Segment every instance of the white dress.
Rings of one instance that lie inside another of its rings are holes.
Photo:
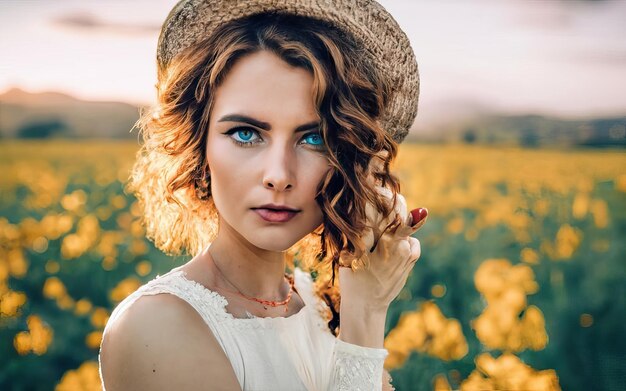
[[[175,295],[190,304],[201,316],[215,336],[231,363],[242,390],[260,391],[264,390],[281,391],[313,390],[317,391],[354,390],[370,391],[382,389],[382,374],[384,361],[388,353],[387,349],[364,347],[337,339],[330,331],[319,310],[328,307],[326,303],[315,295],[312,277],[298,268],[294,269],[294,286],[306,305],[298,312],[288,317],[259,317],[249,314],[250,318],[236,318],[225,309],[227,302],[226,298],[195,281],[188,279],[184,270],[177,267],[143,285],[117,305],[109,319],[103,333],[103,340],[111,324],[140,296],[167,293]],[[98,354],[100,378],[102,379],[102,371]]]

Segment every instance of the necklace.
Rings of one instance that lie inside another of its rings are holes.
[[[225,289],[227,291],[245,298],[262,304],[265,310],[269,308],[266,306],[277,307],[285,304],[285,312],[289,311],[288,310],[288,305],[291,299],[294,288],[294,278],[286,273],[284,274],[285,280],[289,283],[290,289],[286,299],[281,301],[276,301],[260,299],[255,297],[251,297],[244,294],[231,282],[227,278],[221,271],[214,260],[213,256],[211,255],[212,260],[214,265],[224,280],[237,289],[237,292],[231,290]]]

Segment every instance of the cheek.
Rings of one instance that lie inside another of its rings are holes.
[[[227,212],[237,198],[232,194],[241,194],[242,189],[245,188],[247,183],[245,177],[246,168],[230,153],[228,153],[224,146],[214,144],[207,149],[208,162],[211,178],[211,193],[219,213]]]
[[[323,182],[331,168],[327,158],[322,159],[318,159],[314,161],[307,165],[308,169],[306,171],[305,177],[307,178],[308,186],[310,186],[315,194],[317,188],[322,186]]]
[[[325,158],[321,161],[316,161],[308,166],[309,167],[303,175],[306,180],[307,193],[311,195],[310,198],[311,203],[315,205],[316,217],[322,218],[322,214],[321,207],[317,204],[316,197],[318,189],[322,186],[328,172],[330,172],[330,166],[327,159]]]

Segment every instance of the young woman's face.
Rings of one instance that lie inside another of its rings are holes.
[[[211,192],[220,217],[220,230],[220,234],[237,235],[259,248],[274,251],[284,251],[321,224],[323,215],[315,200],[317,186],[330,168],[318,128],[319,118],[316,113],[312,94],[313,75],[303,68],[293,67],[269,51],[260,51],[239,59],[230,70],[215,93],[214,105],[211,112],[206,154],[211,177]],[[296,213],[276,212],[263,208],[266,203],[296,209]]]

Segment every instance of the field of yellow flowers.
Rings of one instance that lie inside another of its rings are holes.
[[[402,145],[393,170],[401,178],[402,190],[410,207],[427,206],[430,220],[416,235],[422,243],[422,256],[388,314],[385,346],[390,353],[385,364],[397,390],[617,390],[626,383],[624,328],[626,269],[622,266],[626,255],[626,153],[614,150],[536,150],[449,145]],[[165,257],[145,239],[138,206],[133,196],[122,191],[138,146],[135,142],[85,141],[24,142],[3,141],[0,146],[0,390],[99,390],[97,357],[102,331],[114,306],[147,280],[189,259]]]

